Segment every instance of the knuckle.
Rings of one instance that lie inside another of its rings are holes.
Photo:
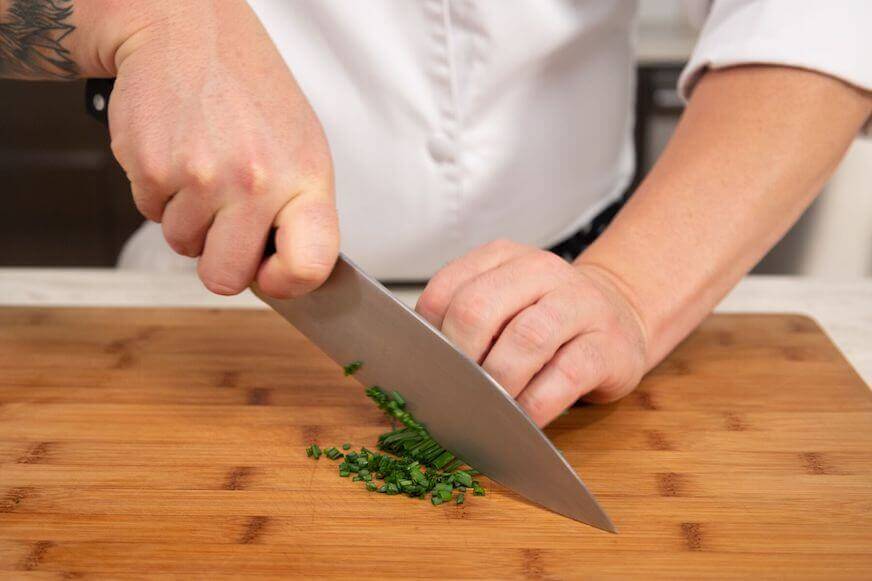
[[[162,215],[162,208],[153,200],[148,191],[137,185],[134,181],[131,185],[132,198],[135,206],[139,212],[143,216],[148,220],[156,222],[160,222]]]
[[[520,402],[524,408],[536,423],[540,423],[547,415],[549,406],[547,399],[540,394],[536,393],[528,393],[524,392]]]
[[[500,252],[505,251],[512,249],[518,244],[507,238],[498,238],[486,244],[485,246],[488,250]]]
[[[319,190],[332,190],[334,178],[332,160],[326,147],[322,150],[319,148],[310,148],[307,155],[298,157],[295,164],[297,174],[294,181],[300,182],[304,189]]]
[[[562,258],[553,252],[547,251],[541,251],[536,253],[535,254],[535,259],[545,270],[564,270],[571,266]]]
[[[266,167],[260,162],[254,159],[250,159],[241,163],[235,170],[235,181],[240,186],[241,192],[247,195],[254,196],[258,195],[264,192],[269,182],[269,173]]]
[[[444,294],[434,288],[431,281],[420,296],[415,309],[426,316],[433,316],[443,312],[446,307],[447,301],[444,297]]]
[[[133,190],[133,201],[136,208],[139,213],[148,220],[153,221],[158,221],[159,217],[153,211],[152,213],[150,205],[146,203],[142,196],[136,194],[136,190]]]
[[[210,163],[200,160],[190,160],[185,164],[186,181],[191,187],[197,190],[208,190],[214,187],[216,180],[216,174],[214,166]]]
[[[195,257],[200,254],[195,248],[194,238],[189,234],[177,228],[168,228],[164,227],[163,231],[165,240],[173,251],[180,255],[190,257]]]
[[[110,141],[110,149],[113,155],[119,163],[123,166],[127,156],[127,140],[117,134],[113,134]]]
[[[490,318],[491,307],[489,299],[484,295],[475,291],[468,291],[460,294],[455,301],[449,308],[447,318],[451,319],[458,326],[463,329],[479,329],[486,326]]]
[[[450,299],[450,277],[444,269],[432,277],[419,299],[417,305],[417,310],[426,315],[436,315],[444,313],[448,307]]]
[[[562,356],[558,356],[554,361],[554,368],[556,373],[569,385],[577,387],[581,387],[584,380],[584,375],[582,371],[582,367],[576,359],[563,354]]]
[[[554,335],[554,322],[547,317],[534,310],[535,311],[523,313],[517,317],[510,334],[510,338],[515,345],[524,352],[537,352],[546,348],[551,342]]]
[[[152,190],[161,190],[169,181],[170,171],[167,165],[153,156],[149,155],[142,155],[137,162],[136,176],[136,180],[146,188]]]

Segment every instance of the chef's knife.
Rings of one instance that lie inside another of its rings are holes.
[[[567,461],[513,399],[475,362],[459,351],[436,329],[341,254],[332,273],[320,288],[300,298],[283,301],[267,296],[253,286],[254,293],[294,326],[340,366],[359,359],[365,363],[355,376],[365,385],[378,385],[403,395],[409,410],[441,445],[487,476],[528,499],[561,514],[614,533],[615,526]],[[88,109],[104,121],[112,82],[101,81],[88,84]]]

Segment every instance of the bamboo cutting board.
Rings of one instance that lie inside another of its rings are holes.
[[[611,406],[575,408],[547,431],[614,519],[621,534],[610,535],[540,509],[490,482],[488,497],[469,497],[462,507],[368,493],[358,484],[337,477],[335,462],[306,458],[303,448],[310,443],[371,445],[385,423],[355,383],[272,312],[264,311],[81,309],[0,309],[0,578],[128,578],[142,573],[181,578],[233,578],[244,574],[256,576],[568,578],[586,576],[869,578],[872,574],[872,396],[817,325],[800,316],[713,316],[629,397]]]

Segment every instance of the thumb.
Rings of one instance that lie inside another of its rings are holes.
[[[277,214],[275,222],[275,242],[276,252],[261,264],[256,277],[257,284],[262,292],[276,298],[291,298],[303,295],[319,287],[331,273],[339,252],[339,235],[338,218],[335,206],[330,198],[325,199],[313,193],[303,193],[291,199]]]

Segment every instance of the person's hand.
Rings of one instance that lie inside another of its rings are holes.
[[[433,277],[419,299],[416,310],[441,331],[460,349],[483,366],[519,403],[539,426],[547,424],[583,395],[587,401],[603,403],[618,399],[635,388],[646,369],[646,348],[645,333],[640,318],[618,283],[605,270],[589,265],[571,265],[552,253],[507,241],[496,241],[479,248],[446,266]]]
[[[122,43],[114,54],[118,75],[108,111],[113,151],[131,181],[134,201],[145,218],[161,223],[166,242],[179,254],[199,258],[198,273],[206,287],[218,294],[237,294],[255,280],[264,293],[281,298],[303,294],[319,286],[332,270],[339,248],[338,222],[334,202],[331,158],[322,128],[279,53],[244,0],[191,1],[179,2],[153,2],[150,6],[163,8],[159,18],[144,19],[144,25]],[[264,245],[271,228],[277,227],[276,254],[262,263]]]

